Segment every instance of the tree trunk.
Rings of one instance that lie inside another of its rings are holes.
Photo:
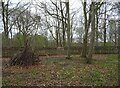
[[[92,2],[92,14],[91,27],[91,35],[89,47],[87,59],[87,64],[91,64],[92,62],[92,57],[94,44],[95,34],[95,2]]]
[[[120,87],[120,18],[118,20],[118,84]],[[120,2],[118,2],[118,17],[120,17],[120,6]]]
[[[94,45],[98,46],[98,26],[99,20],[98,15],[98,11],[96,11],[96,44]]]
[[[66,41],[65,36],[65,26],[64,17],[62,5],[62,2],[60,2],[61,11],[61,15],[62,19],[61,18],[62,22],[62,34],[63,32],[62,38],[63,42],[62,43],[64,44],[62,44],[64,48],[65,46]]]
[[[83,41],[83,46],[82,53],[82,57],[86,58],[87,52],[87,46],[88,42],[87,44],[88,38],[88,33],[91,21],[91,4],[90,6],[89,19],[87,21],[87,15],[86,6],[86,2],[84,2],[84,10],[83,8],[84,12],[85,26],[85,33]]]
[[[5,42],[5,46],[8,47],[9,42],[9,38],[8,25],[8,19],[9,21],[8,16],[8,2],[5,7],[5,4],[6,3],[2,2],[2,19],[4,28]]]
[[[8,2],[6,5],[6,27],[5,25],[6,29],[6,34],[7,40],[9,38],[9,34],[8,27],[8,19],[9,21],[8,16]]]
[[[59,44],[59,42],[58,39],[59,41],[58,36],[58,30],[56,30],[56,45],[58,48]]]
[[[70,59],[70,20],[69,7],[69,2],[66,2],[66,6],[67,14],[67,22],[68,20],[67,25],[67,59]]]
[[[105,7],[104,20],[104,47],[106,44],[106,1],[105,3]]]
[[[87,23],[87,19],[86,6],[86,2],[84,2],[84,6],[83,11],[84,9],[84,14],[85,26],[84,25],[85,31],[85,35],[83,41],[83,46],[82,53],[82,57],[85,57],[86,59],[87,47],[87,38],[88,34]]]
[[[117,26],[115,21],[115,35],[114,33],[115,37],[115,46],[117,46],[117,29],[116,25]]]

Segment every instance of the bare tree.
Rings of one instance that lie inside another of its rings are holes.
[[[40,16],[37,16],[30,13],[30,11],[26,10],[25,12],[18,17],[16,23],[16,27],[18,27],[19,31],[23,34],[24,42],[24,47],[23,51],[19,51],[10,61],[10,65],[21,65],[25,66],[30,65],[36,64],[35,63],[38,58],[35,54],[32,47],[31,46],[31,35],[35,34],[34,33],[34,30],[36,29],[34,29],[39,21],[40,21]]]
[[[82,57],[85,57],[86,59],[87,52],[87,48],[88,50],[87,45],[88,41],[87,43],[88,39],[88,33],[91,22],[91,6],[90,4],[89,11],[89,19],[87,16],[87,11],[86,7],[87,5],[87,1],[86,0],[83,2],[83,6],[84,16],[84,22],[85,20],[84,24],[85,23],[84,27],[85,29],[85,33],[83,41],[83,48],[82,53]]]
[[[51,19],[55,20],[56,23],[52,24],[51,22],[47,22],[47,24],[51,25],[51,27],[54,27],[55,31],[55,35],[53,34],[54,30],[50,30],[50,32],[55,40],[56,42],[57,47],[65,47],[66,43],[66,35],[67,29],[66,31],[67,25],[67,18],[66,20],[67,13],[65,7],[66,7],[64,3],[63,4],[61,0],[60,1],[56,1],[50,0],[50,2],[43,2],[39,1],[39,3],[37,3],[38,8],[42,10],[44,10],[45,13],[42,14],[47,14]]]
[[[91,5],[91,12],[92,16],[91,21],[91,31],[90,42],[88,50],[88,55],[86,59],[86,62],[89,64],[93,63],[92,62],[92,57],[94,46],[95,38],[95,34],[96,28],[95,30],[96,25],[95,27],[96,18],[95,17],[96,13],[100,8],[103,3],[104,2],[99,3],[95,2],[92,2]]]
[[[87,63],[89,64],[93,63],[91,62],[92,60],[92,56],[94,44],[95,34],[95,2],[92,2],[91,6],[92,4],[92,13],[91,26],[91,35],[89,47],[87,59]]]
[[[19,1],[14,7],[12,4],[10,1],[11,0],[7,0],[6,4],[5,2],[1,2],[2,4],[2,18],[4,31],[5,41],[5,45],[4,46],[8,47],[8,43],[10,46],[10,39],[9,35],[11,34],[11,39],[12,37],[12,29],[14,25],[16,20],[14,16],[14,12],[15,14],[17,10],[26,6],[29,7],[26,5],[30,4],[28,3],[22,5],[21,6]],[[16,17],[20,17],[18,16],[24,12],[24,9],[21,13],[15,15]]]

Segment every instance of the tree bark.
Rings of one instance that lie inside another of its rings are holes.
[[[106,44],[106,1],[105,3],[105,7],[104,20],[104,29],[103,27],[104,31],[104,47]]]
[[[87,43],[88,39],[88,33],[91,21],[91,6],[90,4],[90,8],[89,12],[90,10],[89,15],[89,19],[87,21],[87,17],[86,4],[86,0],[84,3],[84,9],[83,7],[84,12],[84,16],[85,24],[85,33],[83,41],[83,46],[82,53],[82,57],[86,58],[87,52],[87,48],[88,50],[87,46],[88,42]]]
[[[98,46],[98,26],[99,20],[98,15],[98,11],[96,11],[96,44],[94,45]]]
[[[62,5],[62,2],[60,2],[61,14],[62,20],[61,18],[62,22],[62,34],[63,32],[62,39],[63,41],[62,44],[64,48],[66,43],[65,34],[65,26],[64,17]]]
[[[85,63],[90,64],[92,63],[92,57],[94,44],[95,34],[95,2],[92,2],[92,14],[91,27],[91,35],[89,47],[87,59],[87,62]]]
[[[83,7],[84,12],[84,16],[85,24],[84,29],[85,27],[85,35],[83,40],[83,44],[82,57],[85,57],[86,59],[87,47],[87,38],[88,34],[87,23],[87,18],[86,5],[86,0],[84,3],[84,9]]]
[[[59,47],[59,42],[58,39],[59,41],[58,36],[58,30],[56,30],[56,47]]]
[[[66,6],[67,14],[67,59],[70,59],[70,20],[69,7],[69,2],[66,2]]]
[[[6,6],[4,2],[2,2],[2,19],[4,28],[5,42],[5,46],[8,47],[9,42],[9,38],[8,25],[8,19],[9,21],[8,16],[8,2],[7,2]]]
[[[118,18],[119,16],[118,23],[118,84],[120,87],[120,2],[118,2]]]

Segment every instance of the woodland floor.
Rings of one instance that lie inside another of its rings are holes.
[[[62,56],[55,56],[39,57],[43,59],[42,60],[38,65],[32,66],[28,68],[23,68],[18,66],[6,67],[3,66],[2,73],[3,71],[3,79],[2,77],[3,86],[11,86],[9,85],[18,86],[75,86],[94,85],[101,85],[106,86],[117,85],[117,77],[118,79],[117,70],[118,64],[117,55],[112,55],[114,54],[107,55],[107,54],[105,55],[94,55],[93,59],[93,63],[91,65],[85,64],[85,60],[79,56],[77,55],[72,56],[72,59],[70,60],[64,58],[66,57]],[[5,61],[9,60],[4,58],[3,59],[3,65],[5,65]]]

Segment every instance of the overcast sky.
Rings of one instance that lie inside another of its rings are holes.
[[[81,1],[79,0],[69,0],[70,4],[70,8],[76,8],[74,7],[79,8],[81,4]],[[21,1],[23,2],[27,2],[26,3],[30,1],[31,0],[11,0],[13,4],[14,3],[17,3]],[[38,0],[41,1],[45,1],[45,0]],[[50,1],[51,0],[47,0],[46,1]],[[63,1],[65,0],[61,0]],[[33,0],[33,1],[34,1],[35,0]],[[53,0],[53,1],[54,1],[55,0]]]

